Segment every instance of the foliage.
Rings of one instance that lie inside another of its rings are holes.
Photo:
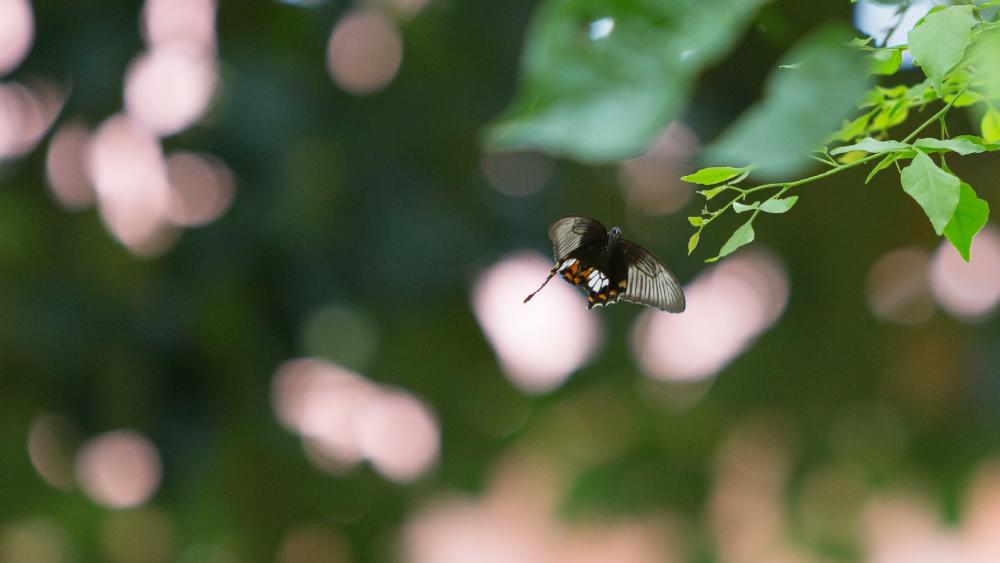
[[[687,0],[668,2],[652,2],[640,0],[554,0],[544,3],[535,18],[523,55],[523,86],[509,110],[488,131],[487,142],[496,148],[533,147],[569,154],[584,160],[613,161],[641,152],[680,111],[690,95],[693,77],[731,46],[738,30],[747,25],[762,0]]]
[[[732,196],[718,207],[707,206],[689,221],[696,229],[688,244],[689,254],[696,249],[706,228],[730,211],[750,214],[710,263],[755,240],[754,223],[760,213],[779,214],[789,211],[798,199],[787,193],[798,187],[859,166],[873,165],[864,183],[885,169],[896,167],[903,188],[926,213],[936,234],[945,236],[968,261],[972,239],[988,219],[988,205],[947,166],[947,155],[963,156],[1000,150],[1000,23],[992,16],[996,2],[936,6],[910,31],[907,46],[876,46],[873,38],[848,40],[842,29],[826,27],[813,32],[792,47],[767,80],[763,98],[704,150],[705,160],[737,166],[710,166],[682,180],[710,187],[699,192],[708,202],[721,195]],[[732,41],[725,38],[751,17],[750,3],[736,2],[744,11],[731,11],[724,22],[706,21],[705,13],[726,13],[721,1],[697,3],[655,14],[643,2],[550,0],[540,12],[525,49],[525,77],[517,100],[486,138],[495,147],[537,147],[585,160],[622,158],[641,152],[686,99],[692,77]],[[958,106],[981,112],[979,135],[950,135],[944,121],[947,113]],[[925,77],[915,85],[870,85],[872,79],[897,75],[907,53]],[[900,139],[892,136],[912,116],[938,104],[943,106]],[[752,185],[752,179],[776,180],[801,173],[812,158],[828,168],[808,177]],[[613,30],[596,38],[588,33],[587,21],[611,21]],[[682,45],[697,39],[699,56],[685,59]],[[901,19],[910,1],[889,1]],[[940,135],[929,137],[924,130],[940,123]],[[684,27],[672,24],[674,16],[687,13]]]

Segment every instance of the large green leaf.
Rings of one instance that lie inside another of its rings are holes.
[[[978,77],[983,80],[982,89],[986,96],[995,100],[1000,99],[1000,30],[995,29],[981,34],[975,40],[972,62],[976,68]]]
[[[912,148],[908,144],[893,140],[885,141],[877,140],[870,137],[866,137],[855,144],[839,147],[830,152],[831,155],[837,155],[855,151],[862,151],[875,154],[889,152],[894,152],[910,150]]]
[[[961,183],[959,200],[953,216],[944,230],[944,234],[960,254],[965,261],[969,261],[972,241],[974,237],[986,224],[989,214],[989,206],[987,202],[979,198],[973,188],[965,183]]]
[[[968,138],[957,137],[949,139],[922,138],[915,141],[914,146],[928,152],[944,152],[948,151],[955,152],[961,155],[965,155],[984,152],[986,149],[984,145],[974,142]]]
[[[734,252],[741,247],[752,242],[755,238],[755,233],[752,225],[753,217],[736,230],[726,242],[721,249],[719,255],[706,261],[707,262],[713,262]]]
[[[703,185],[712,185],[720,183],[733,178],[747,171],[747,168],[721,167],[709,167],[699,170],[692,174],[681,177],[682,181]]]
[[[591,161],[617,160],[642,153],[686,104],[695,75],[729,49],[763,0],[545,0],[538,10],[528,34],[522,62],[522,78],[516,98],[505,112],[486,132],[486,143],[495,148],[531,147]]]
[[[767,213],[778,214],[784,213],[790,210],[798,200],[799,196],[789,196],[791,197],[776,199],[770,199],[763,202],[760,206],[760,210]]]
[[[915,27],[908,33],[908,43],[910,51],[916,61],[932,81],[935,89],[940,92],[944,77],[961,61],[969,44],[976,21],[972,6],[953,6],[930,13]]]
[[[959,200],[960,179],[938,167],[928,155],[918,151],[910,165],[902,169],[901,178],[904,191],[914,198],[923,209],[930,220],[936,233],[940,236],[954,214]]]
[[[902,60],[902,50],[897,48],[891,48],[887,49],[877,49],[872,53],[866,57],[869,62],[870,68],[872,73],[878,75],[890,75],[894,74],[899,70]]]
[[[829,132],[837,129],[842,119],[852,113],[868,86],[868,75],[861,54],[847,46],[851,34],[839,28],[826,28],[813,33],[790,51],[784,59],[803,63],[797,70],[775,70],[767,80],[764,99],[749,110],[706,150],[708,160],[738,165],[756,164],[755,171],[771,177],[793,174],[802,170],[810,163],[809,150],[818,145]]]

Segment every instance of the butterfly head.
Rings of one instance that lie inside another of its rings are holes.
[[[612,244],[621,238],[622,232],[619,227],[612,227],[609,231],[609,242]]]

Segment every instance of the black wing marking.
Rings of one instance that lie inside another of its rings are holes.
[[[557,262],[562,261],[572,252],[581,246],[588,243],[603,243],[607,236],[607,231],[604,225],[595,219],[579,216],[567,216],[558,219],[551,224],[548,234],[553,244],[555,258]]]
[[[684,311],[686,304],[682,288],[677,280],[661,261],[651,253],[634,242],[622,239],[619,243],[628,265],[627,286],[625,293],[620,297],[624,300],[652,307],[669,312],[676,313]]]

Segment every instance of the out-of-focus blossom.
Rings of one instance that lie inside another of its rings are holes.
[[[900,489],[879,494],[868,499],[861,518],[868,561],[872,563],[932,563],[953,561],[957,562],[982,563],[964,556],[966,549],[955,537],[941,526],[940,518],[930,499],[916,491]]]
[[[378,471],[390,479],[401,482],[410,481],[418,477],[435,462],[439,448],[439,439],[437,422],[429,409],[410,395],[399,391],[386,391],[381,393],[360,420],[356,430],[359,449]]]
[[[503,194],[516,197],[528,196],[539,191],[552,176],[554,166],[552,160],[547,156],[539,153],[525,152],[497,152],[483,154],[480,161],[481,170],[491,185]]]
[[[126,116],[118,115],[107,119],[94,135],[88,151],[87,168],[98,197],[101,216],[109,231],[124,245],[138,255],[155,255],[164,251],[176,240],[176,232],[164,217],[169,197],[169,185],[166,174],[166,168],[159,142],[153,135]]]
[[[232,203],[235,193],[235,184],[232,173],[226,165],[212,155],[186,152],[176,152],[166,158],[166,170],[169,189],[165,211],[165,218],[175,225],[187,227],[201,226],[212,222],[225,213]]]
[[[556,517],[556,505],[562,486],[562,478],[548,463],[534,457],[514,457],[503,462],[486,496],[479,500],[456,496],[444,497],[426,504],[410,517],[402,530],[402,559],[407,563],[596,563],[678,563],[683,560],[684,546],[673,520],[654,516],[605,520],[577,520],[572,524],[560,522]]]
[[[618,172],[619,183],[626,196],[627,205],[630,211],[640,211],[653,215],[666,215],[677,211],[687,203],[694,192],[695,187],[678,179],[689,171],[689,162],[698,147],[697,139],[692,131],[682,124],[675,122],[670,124],[664,133],[645,154],[637,158],[624,161],[620,166]]]
[[[347,13],[338,21],[331,35],[327,50],[327,67],[331,77],[338,86],[355,95],[368,95],[382,90],[392,81],[399,69],[403,55],[403,44],[397,27],[378,12],[371,9]]]
[[[929,320],[934,313],[934,302],[927,273],[930,260],[928,253],[918,247],[906,247],[889,252],[878,259],[871,268],[868,274],[866,286],[866,296],[869,308],[874,315],[883,320],[900,324],[916,324]]]
[[[33,419],[28,432],[28,452],[32,465],[41,478],[50,485],[61,490],[70,490],[73,486],[73,472],[72,463],[77,433],[75,425],[67,417],[47,413],[38,415]]]
[[[771,416],[759,415],[736,427],[720,447],[716,455],[714,481],[708,507],[708,522],[719,560],[724,563],[742,563],[783,560],[788,549],[783,536],[787,523],[787,516],[782,497],[791,467],[791,454],[788,443],[790,430],[782,420]]]
[[[142,13],[142,32],[147,44],[151,49],[171,45],[176,46],[180,45],[199,51],[213,51],[215,44],[215,22],[217,5],[215,0],[146,0]]]
[[[509,379],[522,390],[535,393],[548,391],[562,384],[568,376],[589,360],[596,351],[601,335],[596,315],[586,309],[586,302],[576,290],[561,280],[554,279],[528,303],[522,303],[523,299],[543,281],[551,269],[551,263],[534,253],[517,253],[505,257],[482,273],[476,281],[473,290],[473,308],[478,321]]]
[[[34,37],[35,25],[31,7],[29,0],[0,0],[0,76],[6,74],[18,66],[30,50]]]
[[[57,86],[48,82],[37,81],[28,85],[14,83],[0,84],[0,161],[22,155],[33,149],[51,126],[61,109],[65,100],[65,92]]]
[[[126,73],[124,94],[126,110],[131,117],[155,134],[161,136],[168,136],[188,128],[206,112],[216,87],[217,73],[214,57],[190,49],[174,47],[162,47],[140,55],[131,63]]]
[[[974,546],[978,552],[989,557],[983,562],[1000,560],[1000,461],[993,459],[984,462],[976,469],[968,485],[963,505],[962,529],[967,541]]]
[[[968,320],[975,320],[985,316],[992,312],[1000,301],[1000,234],[994,226],[988,225],[975,237],[971,251],[971,259],[967,264],[948,241],[942,241],[931,262],[930,275],[931,288],[935,297],[942,307],[954,316]]]
[[[145,437],[132,431],[120,430],[100,435],[83,444],[77,454],[75,462],[75,473],[77,481],[84,493],[96,503],[113,508],[126,508],[142,504],[154,494],[161,481],[161,465],[159,455],[154,445]]]
[[[94,204],[95,194],[87,176],[86,161],[90,137],[90,130],[80,122],[71,122],[61,126],[53,136],[50,142],[46,158],[46,175],[51,193],[59,204],[66,209],[79,211]]]
[[[666,381],[691,381],[714,375],[742,352],[780,317],[788,298],[788,283],[783,265],[775,258],[758,250],[737,254],[702,274],[685,288],[687,307],[685,313],[675,314],[652,311],[644,312],[636,324],[633,340],[635,354],[647,375]]]
[[[437,459],[440,441],[438,424],[430,410],[410,394],[402,391],[382,388],[360,375],[335,364],[309,358],[287,361],[276,370],[272,386],[272,401],[277,417],[285,426],[303,437],[309,455],[316,465],[333,473],[339,473],[366,458],[386,478],[400,482],[412,481],[427,472]]]

